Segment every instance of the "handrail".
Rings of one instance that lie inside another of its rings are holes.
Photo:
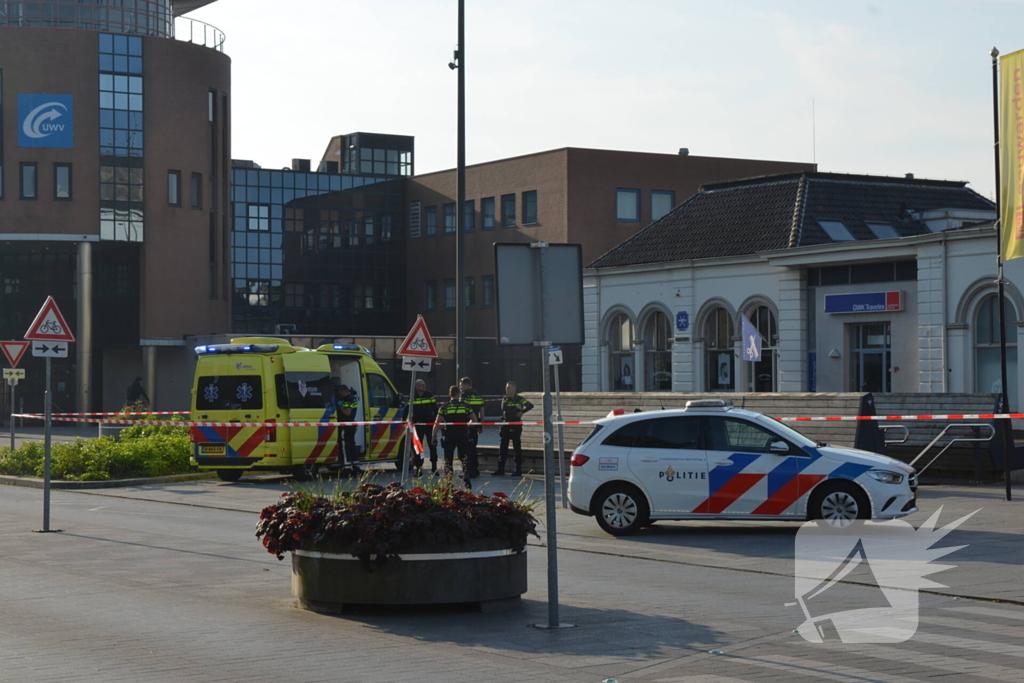
[[[995,433],[995,429],[993,425],[986,423],[953,423],[946,426],[909,464],[910,466],[914,466],[916,462],[922,458],[930,449],[934,447],[949,430],[955,427],[963,428],[968,427],[973,429],[983,427],[988,429],[989,433],[987,437],[957,437],[953,439],[942,448],[937,455],[930,460],[925,466],[917,470],[918,477],[954,444],[960,442],[986,442],[991,441]]]
[[[185,16],[175,17],[174,35],[176,39],[217,50],[223,52],[226,39],[225,33],[216,27],[201,21]]]
[[[884,432],[890,429],[903,429],[903,434],[902,439],[896,440],[891,440],[885,439],[884,444],[901,444],[906,442],[909,437],[909,430],[905,425],[899,424],[882,424],[878,427]]]

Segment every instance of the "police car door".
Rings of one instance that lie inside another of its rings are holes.
[[[289,411],[289,420],[293,422],[325,423],[334,421],[333,390],[330,374],[330,363],[325,355],[317,353],[295,353],[282,356],[288,395]],[[292,465],[332,462],[336,461],[339,453],[337,428],[329,426],[288,427]]]
[[[795,514],[795,506],[791,505],[800,496],[796,486],[790,484],[797,481],[798,466],[797,448],[766,428],[744,419],[724,416],[706,416],[708,428],[707,456],[709,469],[708,478],[709,495],[694,511],[718,515],[748,515],[789,516]],[[787,452],[772,452],[772,443],[787,443]]]
[[[653,418],[642,421],[640,430],[628,457],[629,468],[647,490],[651,499],[653,513],[689,513],[707,497],[707,458],[700,442],[700,419],[697,415]]]

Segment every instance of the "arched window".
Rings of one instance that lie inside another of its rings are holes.
[[[645,363],[645,391],[671,391],[672,387],[671,362],[671,348],[672,332],[668,318],[663,312],[655,312],[648,316],[645,322],[643,332]]]
[[[735,387],[734,380],[733,331],[733,322],[729,313],[726,309],[720,307],[712,310],[706,317],[703,331],[706,342],[705,361],[705,387],[707,391],[733,391]]]
[[[777,387],[777,367],[776,346],[778,342],[778,329],[776,317],[768,306],[760,305],[748,311],[746,315],[761,337],[761,360],[750,363],[748,379],[748,391],[761,392],[775,392]]]
[[[976,312],[974,323],[975,391],[981,393],[1002,393],[1000,350],[1000,336],[999,332],[1000,316],[997,296],[993,295],[982,300]],[[1018,395],[1016,378],[1017,370],[1017,341],[1015,324],[1017,315],[1013,304],[1007,300],[1006,305],[1007,319],[1005,329],[1007,344],[1008,399],[1012,409],[1017,407]]]
[[[633,326],[629,316],[624,313],[618,313],[611,319],[608,329],[609,383],[612,390],[621,391],[633,391],[635,387],[635,376],[634,359],[632,347],[633,333]]]

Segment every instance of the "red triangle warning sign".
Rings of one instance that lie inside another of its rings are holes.
[[[24,338],[29,341],[57,341],[74,342],[75,339],[52,296],[48,296],[43,306],[35,318]]]
[[[12,368],[16,367],[23,356],[31,344],[26,341],[0,341],[0,349],[8,360]]]
[[[396,355],[401,356],[405,356],[427,358],[437,358],[438,356],[434,343],[430,335],[422,315],[418,315],[417,319],[401,346]]]

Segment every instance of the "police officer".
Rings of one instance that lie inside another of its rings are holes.
[[[339,427],[340,434],[339,445],[343,447],[340,460],[342,469],[348,469],[354,474],[360,473],[357,463],[359,457],[355,440],[356,433],[359,428],[355,425]],[[356,421],[359,403],[357,393],[345,384],[340,384],[336,390],[337,422]]]
[[[463,377],[460,381],[460,386],[463,402],[470,408],[474,415],[474,420],[481,423],[480,426],[469,430],[468,439],[467,459],[469,476],[473,478],[480,477],[477,447],[478,437],[483,429],[482,423],[484,416],[484,401],[483,396],[473,389],[472,380],[468,377]]]
[[[522,458],[521,437],[523,429],[522,425],[503,425],[500,430],[500,443],[498,467],[494,474],[500,476],[505,474],[504,469],[507,458],[509,442],[511,441],[514,451],[515,470],[512,476],[522,476]],[[506,385],[505,395],[502,399],[501,408],[504,422],[520,422],[524,413],[534,408],[533,404],[516,393],[517,387],[515,381],[509,381]]]
[[[461,400],[461,392],[459,386],[453,384],[449,390],[449,402],[438,409],[437,422],[433,427],[431,443],[436,446],[439,429],[443,434],[442,444],[445,463],[445,474],[449,477],[453,476],[454,452],[458,449],[458,457],[462,463],[464,480],[466,487],[471,489],[471,480],[467,466],[468,444],[468,432],[473,428],[474,418],[473,412],[467,404]]]
[[[429,445],[430,451],[430,460],[433,474],[437,474],[437,448],[431,437],[433,427],[431,423],[435,422],[438,411],[436,398],[432,393],[426,390],[426,382],[422,379],[417,379],[415,385],[415,393],[411,400],[413,413],[412,417],[418,437],[423,445]],[[423,459],[421,454],[417,454],[414,460],[414,466],[422,472]]]

